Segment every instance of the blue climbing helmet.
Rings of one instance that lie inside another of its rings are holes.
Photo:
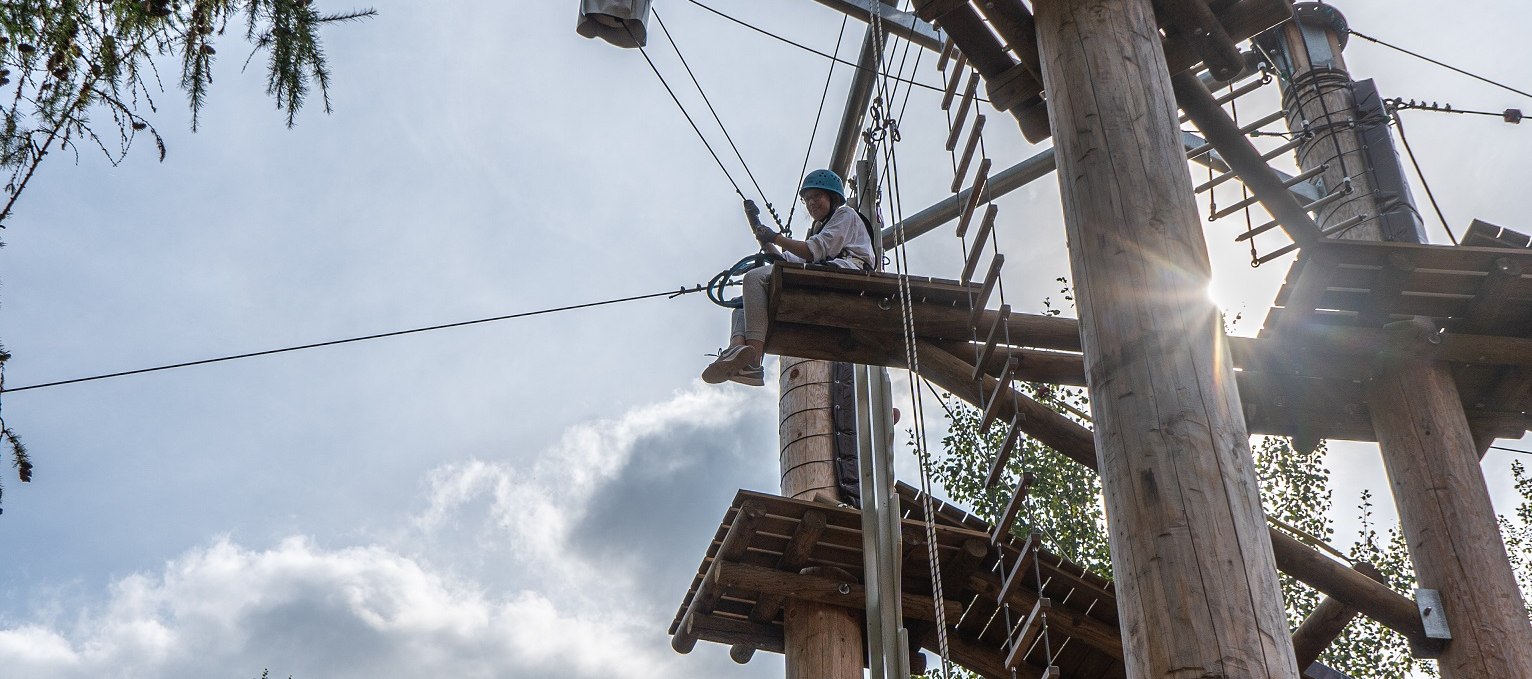
[[[820,169],[809,173],[803,180],[799,193],[811,189],[820,189],[834,194],[845,200],[843,181],[836,173],[827,169]]]

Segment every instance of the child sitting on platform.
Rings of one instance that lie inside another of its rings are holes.
[[[828,265],[866,271],[876,270],[876,256],[871,237],[871,228],[858,212],[846,204],[844,186],[840,177],[830,170],[821,169],[809,173],[803,180],[800,196],[814,223],[806,240],[791,239],[763,226],[755,227],[755,234],[765,252],[778,255],[785,261]],[[767,265],[748,271],[743,277],[743,307],[732,312],[730,343],[702,373],[703,380],[711,384],[733,381],[752,386],[764,386],[764,375],[762,365],[766,324],[768,284],[774,267]]]

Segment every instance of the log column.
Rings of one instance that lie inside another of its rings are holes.
[[[831,363],[783,356],[780,361],[780,436],[781,494],[787,497],[810,500],[822,493],[831,498],[838,496],[833,439],[833,414],[831,408]],[[784,649],[787,679],[862,679],[863,657],[863,626],[859,611],[789,598],[784,610]]]
[[[1479,461],[1479,456],[1448,364],[1427,359],[1435,328],[1427,320],[1391,324],[1387,361],[1368,385],[1369,408],[1420,587],[1439,590],[1452,638],[1437,661],[1444,679],[1532,677],[1532,626],[1506,553]]]
[[[1217,311],[1206,294],[1211,270],[1184,154],[1167,67],[1150,0],[1037,0],[1034,5],[1073,272],[1081,313],[1081,335],[1110,531],[1110,541],[1128,677],[1298,678],[1231,362]]]

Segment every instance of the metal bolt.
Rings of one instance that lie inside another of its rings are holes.
[[[837,590],[841,595],[849,595],[851,592],[851,588],[849,584],[843,582],[838,585]]]

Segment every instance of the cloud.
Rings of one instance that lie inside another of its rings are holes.
[[[0,631],[0,664],[10,678],[150,676],[191,677],[258,675],[262,668],[299,677],[377,677],[608,676],[613,667],[631,668],[634,676],[657,676],[668,659],[658,646],[640,640],[650,634],[636,620],[599,611],[570,612],[531,590],[492,598],[475,585],[433,571],[418,561],[378,546],[326,550],[303,538],[290,538],[269,550],[251,551],[224,539],[173,559],[159,575],[133,575],[116,582],[103,609],[83,616],[65,632],[29,625]]]
[[[665,401],[637,408],[619,417],[572,426],[557,443],[529,461],[522,455],[499,461],[472,460],[440,466],[429,474],[426,506],[414,520],[413,529],[425,540],[442,540],[452,532],[483,547],[508,549],[519,561],[560,565],[550,576],[572,582],[598,576],[582,567],[603,570],[611,577],[613,557],[633,566],[675,566],[665,560],[685,546],[685,560],[696,561],[736,489],[743,485],[766,486],[775,481],[775,419],[767,414],[775,391],[704,387],[698,383]],[[584,558],[569,558],[572,547]]]
[[[774,479],[772,417],[763,416],[774,392],[694,386],[665,401],[570,428],[556,444],[534,454],[448,464],[433,470],[407,526],[370,544],[330,548],[311,537],[290,536],[263,550],[242,545],[227,535],[180,554],[156,572],[132,573],[113,582],[102,601],[69,618],[53,615],[0,629],[0,664],[7,679],[111,677],[255,677],[268,667],[274,677],[505,677],[708,676],[723,668],[722,649],[707,649],[684,659],[669,650],[665,630],[706,544],[741,478]],[[773,670],[770,662],[756,664],[746,674]]]

